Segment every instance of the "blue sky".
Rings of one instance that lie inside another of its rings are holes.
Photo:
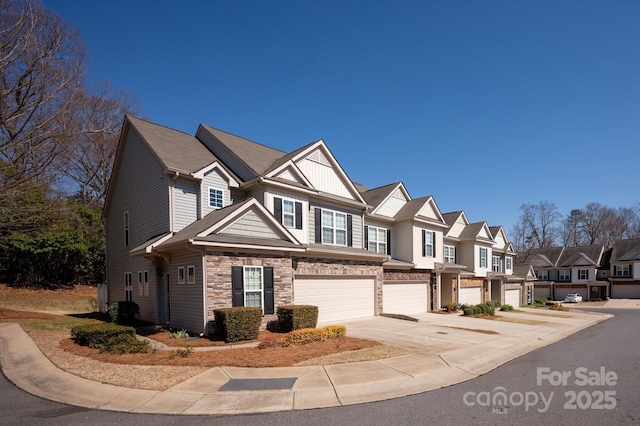
[[[117,1],[43,0],[46,5],[82,31],[92,59],[90,80],[110,80],[115,88],[130,92],[138,101],[140,113],[152,121],[193,134],[200,122],[288,152],[322,138],[352,179],[371,188],[402,180],[414,198],[432,194],[443,212],[465,209],[470,220],[505,226],[507,233],[518,220],[520,204],[546,200],[556,204],[563,215],[594,201],[613,207],[630,206],[639,201],[640,125],[640,2],[636,1],[241,1]]]

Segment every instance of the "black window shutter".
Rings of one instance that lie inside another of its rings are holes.
[[[282,209],[282,199],[275,196],[274,201],[274,215],[280,224],[282,224],[283,220]]]
[[[243,266],[232,266],[232,307],[240,307],[244,306],[243,278]]]
[[[368,250],[368,226],[364,226],[364,249],[367,250]]]
[[[300,202],[295,202],[295,228],[298,229],[302,229],[302,203]]]
[[[586,273],[586,279],[589,279],[589,271],[587,268]]]
[[[322,241],[322,226],[321,219],[322,221],[321,209],[317,208],[315,210],[315,243],[321,243]]]
[[[352,222],[352,215],[347,215],[347,245],[350,247],[354,246],[353,245],[353,241]]]
[[[391,255],[391,230],[387,230],[387,255]]]
[[[422,256],[425,257],[426,257],[426,231],[424,230],[422,230]]]
[[[274,272],[273,267],[263,267],[264,277],[264,314],[274,314]]]
[[[433,245],[432,252],[432,256],[435,257],[436,257],[436,236],[435,232],[432,232],[432,247]]]

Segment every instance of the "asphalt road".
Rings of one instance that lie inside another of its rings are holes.
[[[554,344],[527,354],[471,381],[418,395],[374,403],[327,409],[233,416],[188,416],[142,415],[101,411],[63,405],[38,398],[21,391],[0,375],[0,425],[101,425],[134,423],[140,425],[198,424],[253,425],[416,425],[435,424],[440,425],[541,425],[611,425],[640,423],[640,310],[600,310],[616,315],[614,318],[582,331]]]

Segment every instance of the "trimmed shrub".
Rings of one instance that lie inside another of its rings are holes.
[[[544,306],[546,305],[546,301],[542,298],[535,298],[534,301],[534,305],[539,306]]]
[[[279,329],[283,332],[289,332],[300,329],[311,328],[315,328],[317,324],[318,314],[318,307],[310,305],[285,305],[277,307],[277,313]]]
[[[76,326],[71,329],[71,336],[78,344],[98,349],[102,352],[118,354],[131,353],[144,353],[149,351],[150,347],[149,342],[137,339],[135,329],[131,327],[122,326],[114,324],[85,324]]]
[[[459,305],[455,302],[450,302],[452,303],[448,303],[443,306],[444,311],[449,312],[454,312],[458,311],[459,307]]]
[[[501,306],[500,310],[503,311],[513,311],[514,309],[513,305],[505,304]]]
[[[327,333],[324,329],[312,328],[305,328],[292,331],[288,333],[283,337],[282,342],[284,346],[291,347],[299,346],[314,342],[321,342],[327,339]]]
[[[471,307],[468,307],[463,309],[463,315],[468,316],[473,316],[475,314],[475,310]]]
[[[483,312],[483,310],[477,305],[475,305],[471,307],[472,311],[473,309],[474,315],[482,314]]]
[[[491,300],[486,303],[489,307],[496,308],[501,306],[500,302],[496,300]]]
[[[262,309],[254,307],[232,307],[230,308],[222,308],[214,310],[214,333],[223,337],[225,341],[230,343],[245,340],[257,340],[262,319]]]
[[[114,302],[108,305],[108,313],[112,322],[116,324],[124,325],[128,325],[133,324],[134,321],[139,318],[140,311],[139,307],[135,302],[131,301],[117,301],[119,302]]]
[[[340,339],[345,337],[346,335],[346,327],[341,325],[330,325],[323,328],[326,334],[327,339]]]

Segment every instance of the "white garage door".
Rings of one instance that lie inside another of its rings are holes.
[[[611,289],[611,298],[628,299],[636,299],[640,298],[640,285],[620,285],[612,284]]]
[[[463,304],[472,305],[476,305],[482,303],[482,287],[462,287],[459,291],[459,303]]]
[[[521,290],[519,289],[506,289],[505,292],[505,303],[510,305],[514,307],[520,307],[521,305]]]
[[[564,301],[567,294],[574,293],[580,294],[584,300],[588,300],[587,292],[586,288],[564,288],[560,287],[560,288],[556,287],[554,290],[554,300],[559,301]]]
[[[318,323],[324,323],[364,317],[370,317],[375,315],[375,287],[373,278],[328,278],[306,277],[296,277],[294,283],[294,305],[313,305],[318,307]]]
[[[383,312],[390,314],[411,314],[427,312],[428,308],[428,283],[409,283],[405,284],[383,284]]]

